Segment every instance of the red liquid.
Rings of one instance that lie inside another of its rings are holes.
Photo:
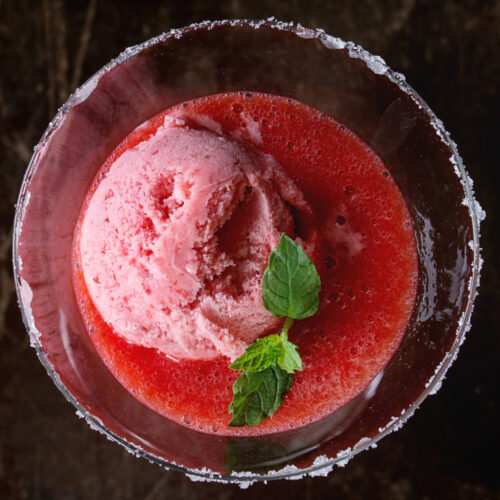
[[[165,417],[204,432],[228,435],[259,435],[302,427],[338,409],[362,391],[385,366],[401,341],[413,308],[417,281],[417,255],[411,220],[404,200],[394,181],[378,157],[355,135],[333,119],[312,108],[287,98],[254,93],[230,93],[207,97],[175,106],[167,113],[207,115],[221,125],[225,134],[250,125],[252,120],[260,124],[261,143],[246,141],[254,147],[272,155],[295,180],[314,210],[314,221],[296,213],[297,233],[303,235],[312,230],[318,230],[320,243],[316,255],[311,255],[317,266],[322,282],[319,312],[311,318],[295,322],[289,333],[290,340],[298,345],[304,364],[304,371],[296,373],[291,390],[285,395],[283,404],[273,417],[252,428],[234,428],[227,426],[230,419],[227,409],[232,397],[232,386],[239,373],[228,368],[229,362],[224,356],[208,361],[173,361],[154,349],[133,345],[123,339],[104,322],[93,305],[79,269],[78,228],[75,236],[74,265],[74,283],[81,310],[96,349],[109,369],[125,388],[139,400]],[[117,156],[150,136],[163,122],[163,112],[129,135],[110,156],[102,169],[106,169]]]

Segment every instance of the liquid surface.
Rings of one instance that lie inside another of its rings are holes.
[[[205,117],[204,127],[237,140],[273,157],[295,181],[313,211],[311,215],[291,207],[295,222],[295,233],[303,239],[316,241],[312,255],[321,277],[320,310],[313,318],[295,322],[289,333],[290,340],[298,345],[304,364],[304,372],[296,373],[291,390],[285,395],[283,404],[274,416],[253,428],[234,428],[227,426],[230,419],[227,408],[232,398],[232,386],[239,373],[228,369],[228,359],[222,355],[210,360],[174,360],[154,349],[129,343],[104,322],[92,302],[80,268],[79,227],[75,234],[74,261],[74,284],[82,314],[93,342],[103,361],[124,387],[143,403],[168,418],[201,431],[229,435],[261,435],[300,427],[317,420],[341,407],[362,391],[384,367],[400,343],[411,314],[415,298],[417,278],[417,256],[411,220],[403,198],[392,177],[378,157],[354,134],[332,118],[294,100],[276,96],[242,92],[216,95],[180,104],[153,118],[131,133],[116,149],[101,170],[105,170],[124,152],[148,139],[164,121],[165,114],[193,121],[193,126],[202,127],[200,117]],[[82,210],[82,216],[100,178],[99,173]]]

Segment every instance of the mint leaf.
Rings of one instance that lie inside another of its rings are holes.
[[[234,370],[256,372],[264,370],[270,366],[278,363],[278,359],[283,356],[284,349],[280,336],[276,334],[261,338],[260,338],[249,346],[242,355],[235,360],[229,367]]]
[[[320,278],[313,262],[300,246],[285,234],[282,234],[278,247],[273,250],[269,258],[269,262],[262,279],[264,306],[276,317],[287,317],[297,319],[303,319],[316,313],[319,305]]]
[[[289,374],[278,366],[271,366],[264,370],[257,372],[245,372],[237,378],[233,386],[233,391],[234,397],[229,407],[229,411],[233,416],[229,424],[231,426],[254,426],[259,424],[264,418],[272,416],[281,405],[283,400],[283,394],[289,390],[294,376]]]
[[[299,354],[297,351],[298,347],[288,340],[286,336],[274,334],[263,338],[258,339],[247,348],[244,353],[231,364],[229,368],[240,371],[257,372],[264,370],[273,365],[279,365],[282,369],[291,374],[296,370],[302,370],[302,362]]]
[[[301,357],[297,351],[298,347],[290,341],[282,339],[283,352],[281,357],[278,359],[278,363],[281,368],[290,374],[293,374],[295,370],[302,371],[303,367]]]

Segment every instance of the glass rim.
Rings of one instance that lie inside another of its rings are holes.
[[[389,68],[382,58],[372,54],[353,42],[328,35],[324,30],[307,28],[298,23],[280,21],[272,17],[265,20],[235,19],[229,20],[206,21],[191,24],[183,28],[172,29],[137,45],[127,48],[95,73],[73,92],[60,108],[45,130],[36,146],[24,175],[16,205],[12,247],[15,288],[22,317],[30,338],[30,343],[57,388],[76,409],[77,415],[85,420],[92,429],[99,431],[134,455],[166,468],[182,472],[193,480],[229,483],[239,483],[246,486],[254,482],[282,479],[296,479],[308,475],[313,476],[326,475],[337,465],[342,465],[362,451],[375,446],[378,441],[390,433],[402,427],[420,405],[426,397],[437,392],[447,371],[453,363],[470,327],[470,320],[479,284],[482,261],[480,253],[480,224],[484,217],[484,212],[474,197],[472,180],[467,173],[455,144],[441,122],[423,99],[407,82],[403,75]],[[219,26],[249,26],[257,30],[264,25],[270,29],[285,30],[305,39],[318,39],[330,50],[347,50],[350,57],[363,60],[372,72],[386,77],[414,101],[416,105],[424,111],[437,135],[451,153],[450,160],[464,190],[465,197],[462,203],[467,206],[472,226],[473,245],[469,245],[474,255],[472,265],[473,269],[468,285],[469,294],[466,306],[459,320],[454,342],[437,366],[435,371],[416,400],[398,416],[394,416],[373,438],[363,438],[353,447],[340,452],[333,459],[320,454],[311,466],[301,469],[296,466],[286,465],[281,469],[269,471],[264,474],[240,471],[226,475],[206,469],[192,469],[166,460],[117,435],[106,427],[102,422],[83,407],[62,383],[59,376],[45,354],[39,339],[40,333],[36,327],[29,303],[22,291],[23,284],[21,276],[22,264],[19,258],[19,237],[30,196],[28,187],[39,165],[39,151],[62,122],[72,108],[86,99],[96,87],[102,76],[147,48],[171,39],[179,39],[187,32],[213,28]]]

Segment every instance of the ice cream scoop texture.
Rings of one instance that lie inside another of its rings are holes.
[[[233,360],[256,338],[280,327],[281,320],[273,317],[263,306],[261,280],[270,252],[278,243],[281,233],[294,234],[294,221],[290,207],[306,211],[310,210],[300,190],[273,158],[231,138],[183,120],[166,115],[163,124],[150,136],[124,152],[104,168],[83,212],[79,235],[79,255],[84,278],[93,302],[103,319],[119,334],[132,343],[154,348],[174,358],[209,359],[222,354]]]

